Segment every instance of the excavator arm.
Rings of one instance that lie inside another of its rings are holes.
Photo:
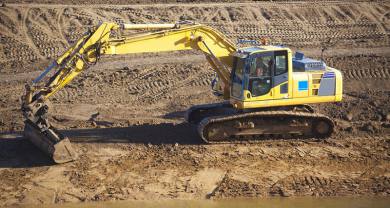
[[[231,42],[221,33],[209,27],[203,25],[186,22],[173,24],[127,24],[103,23],[87,33],[82,37],[71,47],[67,50],[56,60],[37,78],[32,83],[26,85],[26,93],[23,98],[22,111],[25,118],[25,126],[24,135],[38,147],[54,159],[55,163],[63,163],[75,160],[77,156],[68,139],[61,134],[52,126],[48,120],[48,109],[47,100],[53,95],[64,87],[76,77],[80,73],[99,61],[101,56],[110,55],[152,52],[161,52],[185,50],[198,50],[203,52],[211,66],[216,72],[223,90],[224,99],[229,99],[230,95],[230,69],[232,68],[233,58],[232,54],[236,51],[236,46]],[[129,29],[138,32],[128,35],[124,35]]]

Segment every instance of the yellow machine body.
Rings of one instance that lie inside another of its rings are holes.
[[[218,74],[220,90],[225,99],[229,99],[233,106],[240,109],[305,104],[340,101],[342,97],[342,74],[337,70],[327,66],[325,70],[294,72],[293,67],[291,50],[287,48],[276,46],[263,46],[239,49],[222,34],[216,30],[206,26],[197,24],[178,27],[174,24],[129,24],[119,25],[115,23],[102,23],[91,35],[87,35],[82,38],[72,47],[67,50],[62,56],[57,59],[56,64],[65,68],[41,90],[44,99],[48,98],[62,88],[87,67],[88,63],[96,62],[100,55],[110,55],[153,52],[161,52],[185,50],[199,50],[203,52],[211,66]],[[241,51],[246,52],[247,57],[258,54],[281,51],[286,51],[287,69],[286,73],[287,79],[283,82],[271,87],[268,93],[260,96],[255,96],[243,86],[241,96],[231,96],[231,93],[233,85],[231,84],[233,63],[236,58],[237,51]],[[142,29],[147,30],[158,29],[162,31],[146,32],[126,37],[112,37],[114,32],[121,30],[139,30]],[[333,84],[334,93],[325,96],[318,93],[321,85],[328,85]],[[335,82],[322,82],[324,73],[334,72]],[[307,81],[307,89],[301,91],[298,85],[303,81]],[[70,67],[69,63],[74,63]],[[285,87],[287,90],[282,91]]]
[[[64,87],[80,73],[100,60],[102,56],[110,55],[188,50],[199,50],[204,54],[211,67],[218,74],[213,90],[218,94],[223,95],[224,100],[229,100],[232,107],[236,110],[250,110],[267,107],[288,106],[326,102],[336,102],[342,100],[342,77],[340,71],[324,65],[324,63],[299,56],[293,57],[291,50],[285,47],[264,45],[240,49],[220,32],[210,27],[189,22],[181,22],[173,24],[130,24],[102,23],[87,33],[59,57],[38,77],[30,84],[26,85],[26,94],[23,101],[22,109],[25,119],[25,135],[37,146],[53,158],[54,162],[61,163],[71,161],[76,158],[68,139],[60,134],[50,123],[47,118],[48,106],[45,102],[53,95]],[[49,80],[43,78],[50,74]],[[136,32],[126,35],[127,31]],[[239,126],[253,126],[244,124]]]

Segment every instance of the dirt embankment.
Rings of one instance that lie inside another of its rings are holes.
[[[109,6],[94,7],[50,5],[37,7],[33,4],[0,8],[0,160],[0,206],[18,203],[50,203],[124,199],[162,199],[173,198],[186,199],[242,197],[375,195],[388,196],[390,192],[390,106],[390,85],[389,8],[389,3],[364,2],[354,3],[337,2],[313,4],[274,3],[202,5],[171,5],[149,6],[141,5],[121,7]],[[332,138],[324,141],[310,140],[267,140],[254,143],[211,145],[203,144],[192,127],[183,122],[184,111],[191,105],[219,101],[212,97],[209,86],[213,74],[201,54],[194,52],[138,55],[104,58],[101,63],[85,72],[52,99],[52,121],[71,138],[81,157],[77,162],[53,166],[49,160],[26,141],[17,136],[23,125],[19,109],[19,97],[23,92],[24,83],[36,76],[49,61],[60,53],[89,27],[101,21],[134,22],[170,22],[183,19],[189,19],[208,24],[224,32],[235,42],[238,38],[256,38],[267,36],[275,43],[285,43],[319,59],[321,47],[328,47],[323,56],[328,65],[343,70],[345,95],[343,103],[316,105],[316,110],[330,116],[336,121],[337,131]]]

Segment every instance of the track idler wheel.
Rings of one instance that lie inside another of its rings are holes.
[[[30,141],[42,151],[51,157],[55,163],[64,163],[72,161],[77,159],[77,155],[75,151],[74,151],[68,138],[60,134],[55,128],[51,127],[43,131],[42,131],[34,124],[28,121],[25,121],[24,136],[26,138]]]
[[[324,138],[328,137],[333,133],[334,129],[334,124],[332,121],[325,119],[320,119],[315,121],[314,121],[312,125],[312,131],[314,136],[318,138]]]

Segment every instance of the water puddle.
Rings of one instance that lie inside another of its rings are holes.
[[[147,208],[157,207],[161,208],[168,207],[199,208],[197,207],[208,208],[215,208],[219,207],[230,208],[277,208],[281,207],[288,208],[314,208],[312,207],[321,208],[385,208],[390,207],[390,198],[380,197],[343,197],[325,198],[303,197],[297,198],[279,198],[257,199],[240,199],[218,200],[172,200],[150,201],[120,201],[98,202],[74,203],[68,203],[52,205],[25,205],[20,207],[39,208],[44,208],[48,207],[59,208],[101,208],[105,207],[114,208],[136,208],[140,207]]]

